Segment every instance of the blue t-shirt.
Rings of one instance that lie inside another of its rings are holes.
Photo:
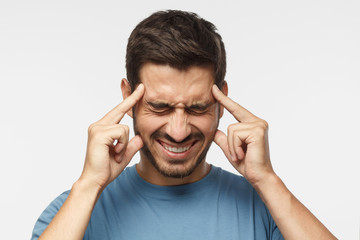
[[[194,183],[177,186],[159,186],[148,183],[138,175],[135,166],[127,168],[104,190],[94,208],[84,238],[100,240],[111,239],[133,239],[137,240],[146,239],[192,239],[196,240],[203,239],[284,239],[265,205],[250,184],[242,177],[225,171],[218,167],[212,166],[210,173],[202,179]],[[32,239],[37,239],[47,226],[65,201],[69,193],[68,191],[62,194],[51,203],[41,215],[35,225],[33,232]]]

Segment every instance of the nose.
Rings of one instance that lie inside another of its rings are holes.
[[[182,142],[185,138],[189,136],[191,132],[191,128],[188,122],[187,114],[186,114],[184,109],[180,108],[182,109],[175,109],[173,113],[169,116],[169,121],[166,128],[166,131],[168,135],[178,142]]]

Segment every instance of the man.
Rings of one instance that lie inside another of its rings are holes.
[[[33,230],[33,239],[112,239],[284,239],[334,239],[334,237],[288,190],[273,170],[270,161],[267,134],[268,124],[227,97],[228,85],[224,80],[226,65],[224,44],[213,25],[194,14],[180,11],[156,12],[139,24],[130,35],[127,49],[126,64],[128,79],[122,79],[121,86],[124,101],[95,123],[90,126],[85,164],[79,180],[75,182],[71,190],[60,195],[41,215]],[[243,177],[229,173],[206,163],[206,154],[213,141],[219,145],[228,160]],[[217,129],[225,107],[239,122],[229,126],[227,134]],[[135,136],[129,141],[129,127],[119,123],[126,113],[134,119]],[[136,151],[140,151],[140,161],[137,165],[126,168]]]

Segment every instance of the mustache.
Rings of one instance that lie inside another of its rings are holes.
[[[198,132],[192,133],[185,138],[181,141],[177,141],[174,139],[169,135],[163,132],[157,131],[153,133],[151,137],[154,139],[159,138],[164,138],[171,142],[179,144],[184,143],[193,139],[204,139],[204,135],[200,132]]]

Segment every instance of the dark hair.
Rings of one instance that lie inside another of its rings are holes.
[[[199,17],[197,14],[178,10],[169,10],[156,12],[139,23],[132,32],[128,41],[126,57],[126,63],[127,77],[133,91],[139,80],[139,72],[143,64],[149,62],[160,64],[166,64],[178,69],[185,70],[189,67],[194,65],[198,66],[213,65],[215,82],[219,88],[222,88],[226,70],[226,55],[224,46],[221,36],[216,32],[217,30],[213,24]]]

